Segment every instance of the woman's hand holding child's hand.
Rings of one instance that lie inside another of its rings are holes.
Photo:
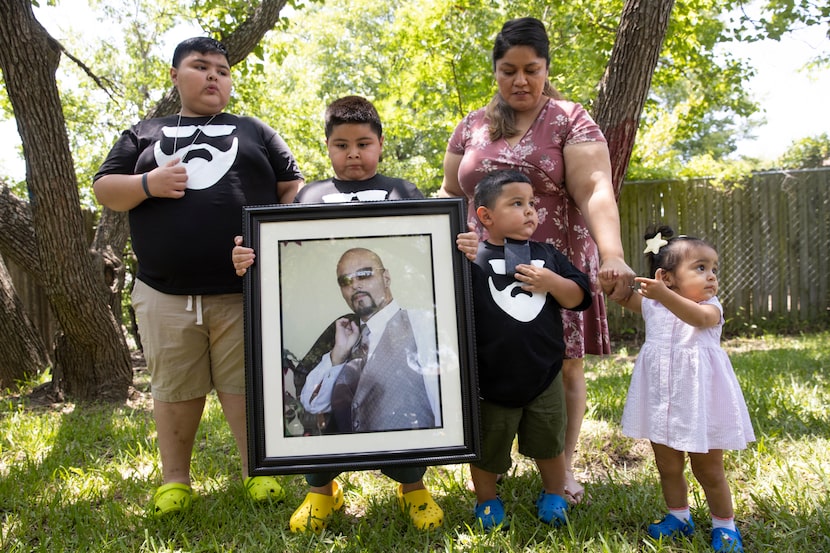
[[[598,273],[598,280],[604,294],[610,295],[614,288],[616,282],[619,276],[615,269],[601,268]]]

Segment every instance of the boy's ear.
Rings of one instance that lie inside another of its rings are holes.
[[[488,228],[493,224],[491,213],[487,207],[482,205],[476,209],[476,214],[478,218],[482,225]]]

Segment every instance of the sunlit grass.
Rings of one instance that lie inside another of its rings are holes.
[[[468,472],[464,466],[432,467],[426,482],[445,511],[447,524],[437,532],[425,533],[413,530],[396,507],[393,482],[374,471],[344,473],[340,479],[346,495],[346,508],[334,516],[328,531],[319,536],[289,534],[288,519],[307,491],[301,475],[281,478],[289,496],[283,505],[254,505],[246,499],[239,478],[239,459],[216,398],[209,397],[205,418],[197,437],[192,473],[197,494],[190,513],[158,521],[147,515],[152,494],[161,481],[154,425],[146,394],[145,374],[137,373],[137,394],[125,405],[32,404],[25,395],[30,388],[0,396],[0,550],[7,552],[69,552],[338,551],[553,552],[708,552],[709,515],[701,488],[690,478],[690,501],[699,529],[693,539],[661,544],[646,537],[645,525],[664,511],[649,444],[623,437],[618,426],[637,347],[629,346],[604,359],[591,359],[588,366],[589,410],[577,454],[578,473],[585,482],[591,500],[572,511],[571,526],[556,530],[536,522],[533,502],[541,484],[532,464],[520,456],[500,489],[513,523],[509,531],[487,534],[473,528],[473,496],[465,489]],[[830,333],[725,342],[751,411],[758,441],[745,451],[727,453],[726,464],[738,520],[748,551],[817,552],[830,550],[829,494],[830,488],[830,372]]]

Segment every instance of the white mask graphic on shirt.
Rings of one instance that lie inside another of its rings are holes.
[[[210,144],[210,138],[221,137],[231,135],[236,127],[235,125],[188,125],[179,127],[170,126],[161,128],[167,143],[187,143],[190,136],[196,135],[196,139],[192,143],[177,149],[169,155],[162,150],[161,141],[156,142],[154,149],[155,160],[158,166],[163,166],[175,158],[181,158],[181,162],[186,168],[188,177],[187,184],[187,189],[200,190],[208,188],[216,184],[229,170],[236,159],[238,147],[238,138],[234,137],[230,149],[223,151]]]
[[[546,301],[546,293],[538,292],[531,293],[521,289],[521,283],[514,281],[502,290],[497,289],[491,275],[488,279],[490,292],[496,304],[506,313],[518,321],[527,322],[534,320],[542,310]],[[496,274],[505,275],[505,264],[504,259],[494,259],[489,261],[492,271]],[[533,259],[530,263],[537,267],[544,267],[544,260]]]
[[[364,202],[373,201],[382,201],[387,199],[387,191],[383,190],[371,189],[369,190],[363,190],[350,193],[335,193],[327,194],[322,197],[323,203],[346,203],[354,201]]]

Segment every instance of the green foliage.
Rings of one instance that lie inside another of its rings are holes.
[[[207,34],[219,39],[229,34],[245,21],[249,13],[254,6],[246,0],[227,0],[219,2],[215,0],[191,0],[189,7],[199,27],[205,30]]]
[[[722,150],[716,149],[716,154],[711,153],[704,147],[695,152],[681,150],[682,144],[677,143],[678,129],[684,120],[689,119],[688,106],[686,102],[673,108],[672,113],[665,113],[650,126],[640,131],[632,156],[632,160],[627,175],[627,180],[654,180],[665,179],[709,177],[720,183],[739,181],[760,167],[758,161],[743,159],[729,159]]]
[[[645,536],[645,525],[665,510],[648,442],[623,437],[619,424],[637,345],[586,362],[589,406],[575,462],[591,500],[573,510],[568,528],[554,529],[537,522],[533,502],[542,484],[532,462],[514,452],[514,465],[499,489],[512,522],[509,531],[488,534],[473,527],[473,495],[466,490],[467,466],[454,465],[429,468],[425,481],[445,512],[445,526],[434,532],[415,531],[396,507],[392,482],[377,471],[347,472],[338,477],[346,496],[346,507],[335,515],[327,531],[319,536],[290,534],[287,521],[308,490],[300,475],[279,477],[288,494],[285,504],[255,505],[246,499],[239,477],[239,459],[217,398],[211,393],[197,436],[192,472],[195,497],[191,512],[157,521],[149,512],[152,494],[161,477],[146,369],[136,369],[135,392],[127,405],[46,404],[27,394],[43,379],[0,395],[0,550],[11,553],[88,551],[96,553],[156,552],[295,551],[326,552],[410,551],[467,552],[602,552],[629,553],[710,552],[708,508],[701,488],[687,468],[691,508],[699,529],[693,539],[658,543]],[[830,419],[826,407],[830,401],[830,333],[729,340],[725,343],[744,393],[758,440],[745,450],[726,452],[725,463],[737,518],[748,551],[793,551],[815,553],[830,550],[829,484],[830,480]]]
[[[435,191],[441,183],[443,155],[449,135],[463,115],[487,103],[495,91],[490,56],[493,38],[505,19],[532,14],[546,22],[551,40],[551,81],[565,96],[590,108],[614,42],[624,0],[578,0],[554,3],[537,0],[493,0],[372,2],[368,0],[292,0],[274,32],[268,34],[248,58],[233,68],[235,91],[228,110],[258,116],[278,130],[288,142],[309,180],[331,176],[323,141],[322,113],[329,101],[347,94],[360,94],[372,100],[379,109],[385,128],[385,159],[379,170],[415,181],[427,195]],[[628,179],[687,176],[694,169],[714,171],[711,163],[729,165],[737,141],[751,131],[751,116],[759,108],[743,88],[743,81],[752,74],[752,68],[729,54],[730,40],[755,40],[763,36],[777,38],[795,25],[826,24],[828,7],[806,1],[774,0],[752,5],[752,14],[738,0],[693,0],[674,4],[670,25],[642,117]],[[101,33],[67,32],[58,39],[99,77],[100,85],[65,57],[58,77],[80,187],[88,187],[95,170],[120,131],[142,118],[169,87],[168,71],[171,45],[165,40],[170,30],[185,23],[200,32],[222,38],[238,26],[256,5],[244,1],[174,0],[152,3],[93,0]],[[6,96],[0,97],[0,111],[10,116]],[[751,161],[719,172],[743,172]],[[823,56],[813,62],[823,68]]]
[[[725,22],[719,17],[722,4],[719,0],[696,0],[675,4],[662,54],[653,78],[650,98],[644,109],[631,169],[634,178],[657,173],[660,178],[677,175],[680,168],[689,168],[689,161],[695,157],[708,155],[716,159],[724,159],[735,150],[737,141],[745,136],[748,130],[746,119],[758,110],[758,105],[752,101],[742,83],[753,74],[752,68],[734,57],[722,46],[730,40]]]
[[[825,166],[830,162],[830,136],[827,132],[816,136],[803,138],[804,139],[794,141],[787,150],[777,161],[777,166],[782,169],[798,169],[817,168]]]
[[[734,3],[741,8],[740,16],[735,19],[733,31],[738,40],[756,40],[769,39],[778,40],[796,26],[828,25],[830,21],[830,5],[826,2],[807,0],[767,0],[745,7],[741,1]]]

